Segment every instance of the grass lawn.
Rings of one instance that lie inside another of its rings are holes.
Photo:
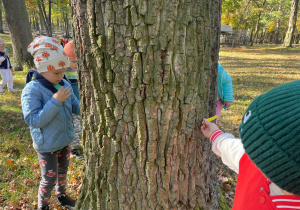
[[[223,125],[226,130],[238,136],[238,127],[241,122],[242,117],[247,108],[253,100],[255,98],[261,94],[279,85],[300,79],[299,62],[300,45],[298,45],[294,48],[288,49],[284,49],[279,45],[256,45],[253,47],[245,47],[235,48],[231,53],[231,48],[222,47],[220,51],[220,57],[219,61],[224,68],[232,78],[233,86],[234,102],[228,111],[223,111],[220,119],[221,125]]]
[[[18,90],[17,94],[9,93],[5,89],[5,93],[0,95],[0,209],[35,209],[37,202],[37,193],[40,176],[40,170],[36,154],[33,149],[29,129],[23,118],[20,101],[20,96],[25,82],[26,72],[14,72],[14,88]],[[289,50],[283,49],[279,46],[269,45],[264,45],[260,46],[235,48],[232,52],[230,48],[221,48],[220,55],[220,62],[225,69],[232,77],[233,81],[234,103],[229,110],[223,111],[219,122],[219,126],[226,131],[238,136],[238,126],[247,107],[255,97],[281,84],[295,80],[300,79],[299,64],[297,58],[299,56],[300,48],[293,48]],[[77,197],[80,188],[83,166],[83,162],[77,161],[71,157],[68,179],[68,191],[73,198]],[[222,191],[226,200],[230,204],[235,184],[235,179],[234,175],[229,174],[230,178],[229,185],[229,190],[224,190],[225,185],[221,185]],[[6,39],[9,50],[11,52],[11,44],[8,35],[0,35]],[[53,203],[55,202],[52,195],[51,205],[51,209],[61,209]]]

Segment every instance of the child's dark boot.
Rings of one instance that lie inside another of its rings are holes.
[[[65,194],[63,194],[61,195],[56,196],[57,200],[57,203],[62,206],[70,210],[73,210],[75,206],[76,203],[77,202]]]
[[[79,160],[83,160],[83,157],[80,153],[78,149],[73,149],[71,152],[72,156]]]

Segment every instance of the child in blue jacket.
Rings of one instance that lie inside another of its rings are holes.
[[[221,65],[222,64],[218,63],[218,69],[217,88],[218,97],[217,101],[216,114],[218,116],[216,122],[217,122],[221,114],[222,108],[225,107],[225,109],[230,107],[232,105],[233,99],[232,80],[231,78]]]
[[[72,120],[72,113],[80,115],[80,103],[72,91],[71,85],[67,81],[63,79],[64,74],[69,65],[69,60],[63,48],[56,39],[44,36],[39,36],[29,45],[27,50],[33,55],[35,64],[37,69],[33,74],[33,80],[26,84],[21,96],[22,109],[25,121],[30,126],[30,130],[33,140],[33,146],[37,153],[41,169],[41,174],[42,178],[40,182],[38,194],[38,209],[49,209],[49,202],[52,190],[54,186],[58,203],[67,208],[72,210],[75,205],[75,201],[66,195],[66,182],[69,163],[70,151],[69,145],[72,141],[74,137],[74,128]]]

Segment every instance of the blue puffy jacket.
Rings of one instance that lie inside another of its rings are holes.
[[[21,97],[22,110],[26,123],[30,126],[30,130],[33,140],[33,146],[36,151],[40,153],[53,152],[61,149],[71,143],[75,135],[72,117],[72,113],[79,115],[80,113],[80,103],[73,93],[68,99],[61,103],[56,99],[52,97],[53,92],[36,80],[33,80],[27,84],[23,90]],[[63,80],[64,85],[72,89],[70,84],[65,80]]]
[[[219,97],[222,101],[223,102],[233,102],[233,98],[232,81],[231,77],[227,73],[221,65],[219,62],[218,66],[218,70],[217,87],[217,92]]]

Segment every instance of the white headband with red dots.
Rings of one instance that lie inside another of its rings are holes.
[[[63,48],[55,38],[44,36],[39,36],[34,39],[30,44],[27,49],[27,50],[34,58],[34,62],[38,72],[40,73],[49,71],[53,71],[69,67],[69,61],[68,57]]]

